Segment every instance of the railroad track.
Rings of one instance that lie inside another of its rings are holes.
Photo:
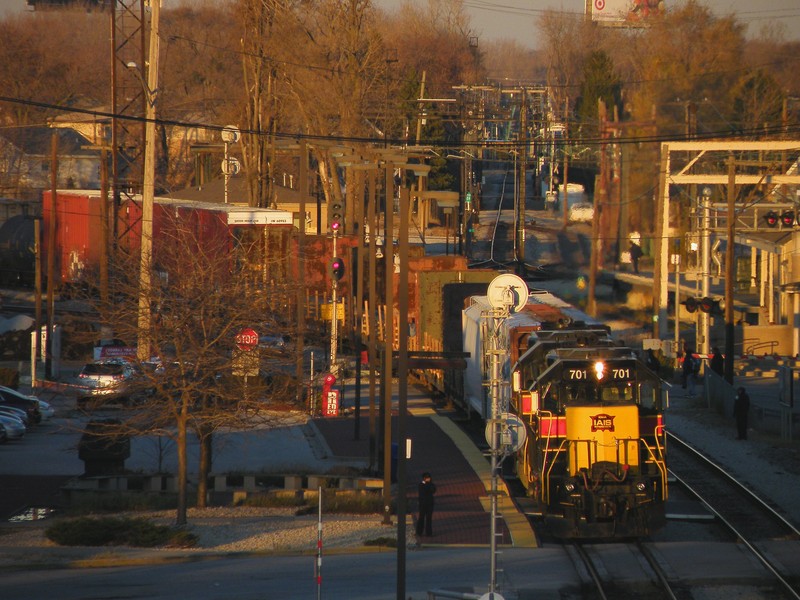
[[[723,467],[715,463],[676,435],[669,433],[669,468],[676,481],[703,502],[721,524],[755,556],[775,579],[777,587],[785,597],[800,600],[800,590],[788,580],[789,576],[781,571],[763,548],[764,541],[800,540],[800,530],[776,511],[770,503],[742,484]]]
[[[591,597],[600,600],[619,600],[645,597],[649,600],[681,600],[683,597],[673,585],[659,562],[646,545],[640,542],[624,544],[586,544],[576,542],[566,547],[584,583],[584,593],[582,597]],[[635,585],[625,583],[625,578],[613,575],[607,569],[602,557],[611,555],[616,563],[626,564],[631,574],[630,581],[636,581]]]

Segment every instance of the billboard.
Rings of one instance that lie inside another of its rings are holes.
[[[591,15],[592,21],[611,24],[631,25],[642,22],[659,14],[663,10],[664,0],[589,0],[591,4]]]

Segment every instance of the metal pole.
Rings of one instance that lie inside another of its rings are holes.
[[[331,273],[332,285],[332,299],[331,322],[330,362],[330,371],[333,375],[337,375],[336,359],[337,361],[338,314],[337,307],[337,280]],[[333,230],[333,256],[337,257],[337,231]]]
[[[399,194],[400,198],[399,245],[400,269],[398,286],[399,332],[398,380],[399,386],[397,429],[398,455],[397,472],[397,540],[397,600],[405,600],[406,582],[406,508],[407,474],[406,451],[406,418],[408,377],[408,324],[409,302],[408,296],[409,218],[409,207],[410,197],[408,188],[402,187]]]
[[[393,212],[393,173],[391,167],[387,165],[385,169],[385,175],[384,194],[385,198],[384,209],[384,256],[385,300],[384,323],[384,361],[381,381],[383,385],[383,449],[384,513],[383,524],[391,524],[391,453],[392,379],[393,329],[394,296],[393,289],[394,261],[394,254],[393,235],[394,231]]]
[[[318,532],[317,549],[316,572],[317,599],[320,600],[322,596],[322,525],[322,489],[321,485],[318,489]]]
[[[156,134],[155,123],[156,115],[155,106],[157,94],[158,78],[160,0],[154,0],[151,4],[151,16],[148,65],[147,71],[146,96],[144,171],[142,202],[142,224],[138,316],[138,333],[137,357],[142,362],[150,357],[151,297],[151,282],[154,190],[155,182],[155,138]]]
[[[701,294],[702,298],[708,297],[710,292],[710,275],[709,271],[710,255],[710,198],[704,194],[701,196],[702,200],[702,208],[701,271]],[[703,354],[708,354],[709,350],[709,326],[710,322],[709,313],[699,310],[700,338],[697,351]]]
[[[223,171],[224,177],[224,203],[228,204],[229,175],[228,150],[228,143],[226,140],[224,143],[224,167]],[[304,223],[305,217],[304,212],[301,212],[301,227],[304,227]]]
[[[675,267],[675,280],[674,303],[675,307],[674,320],[674,344],[676,356],[680,348],[680,265],[680,254],[677,253],[673,255],[673,259]]]
[[[734,302],[734,285],[735,270],[734,266],[735,256],[735,219],[736,181],[736,165],[734,156],[729,156],[728,161],[727,220],[727,241],[726,264],[725,297],[725,349],[724,376],[726,381],[732,385],[734,378],[733,360],[735,347]]]
[[[489,593],[493,595],[496,590],[497,558],[498,481],[497,474],[499,464],[498,459],[501,450],[499,437],[500,433],[500,389],[501,373],[500,356],[503,351],[500,346],[497,334],[501,321],[508,315],[507,310],[495,310],[490,313],[491,341],[491,362],[490,398],[491,402],[491,440],[490,444],[491,452],[490,531],[490,574]]]

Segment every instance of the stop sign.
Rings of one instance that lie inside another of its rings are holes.
[[[238,348],[243,351],[250,351],[256,348],[259,340],[257,332],[251,328],[243,328],[237,335],[235,339]]]

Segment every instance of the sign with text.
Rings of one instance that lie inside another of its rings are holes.
[[[336,389],[329,389],[323,393],[322,404],[322,412],[324,417],[335,417],[339,415],[340,399],[340,390]]]

